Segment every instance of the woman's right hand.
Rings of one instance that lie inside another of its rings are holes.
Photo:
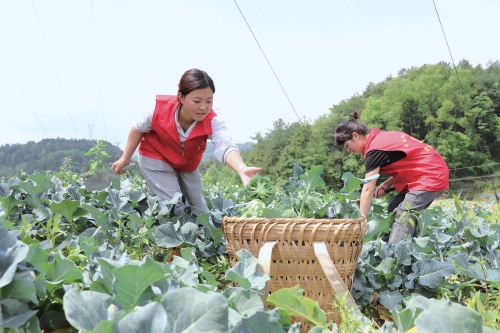
[[[121,158],[112,164],[111,168],[114,169],[116,174],[121,174],[125,172],[126,172],[126,170],[122,170],[122,168],[130,163],[129,159],[128,161],[122,157],[123,158]]]
[[[374,195],[377,199],[378,198],[382,197],[386,195],[386,193],[385,191],[387,187],[382,184],[380,184],[376,189]]]
[[[258,173],[262,171],[262,168],[258,167],[248,167],[244,166],[246,167],[241,168],[239,172],[240,179],[241,179],[244,186],[246,186],[254,176]]]

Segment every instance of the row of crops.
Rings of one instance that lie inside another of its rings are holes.
[[[420,332],[496,332],[500,330],[500,223],[498,215],[479,207],[467,208],[457,197],[452,208],[437,206],[423,212],[418,224],[419,237],[388,245],[384,239],[390,228],[391,216],[386,215],[387,200],[376,200],[373,206],[351,293],[364,315],[343,306],[343,298],[330,309],[320,309],[315,301],[302,296],[300,287],[279,290],[263,301],[262,292],[269,277],[257,272],[257,259],[245,250],[238,252],[239,263],[230,267],[221,226],[223,216],[257,217],[345,218],[360,216],[357,204],[361,181],[348,173],[343,176],[345,187],[337,193],[329,192],[324,185],[321,165],[304,171],[297,163],[288,181],[278,186],[265,177],[255,177],[247,188],[207,185],[204,190],[211,212],[205,213],[187,205],[182,215],[174,215],[173,202],[163,202],[149,193],[143,181],[138,177],[117,179],[104,191],[88,193],[79,174],[36,173],[0,180],[0,284],[0,332],[176,332],[299,332],[301,324],[292,321],[291,316],[301,315],[315,326],[310,332],[405,332],[416,329]],[[342,325],[328,322],[325,311],[339,311]]]

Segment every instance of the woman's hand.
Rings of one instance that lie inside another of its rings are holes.
[[[121,158],[112,164],[111,168],[114,169],[116,174],[121,174],[126,172],[126,170],[122,170],[122,168],[130,163],[130,160],[127,161],[127,160],[122,157],[123,158]]]
[[[242,182],[245,187],[250,181],[258,172],[262,171],[262,168],[258,167],[247,167],[245,166],[240,169],[238,173]]]
[[[382,197],[386,195],[386,194],[385,190],[389,187],[385,186],[382,182],[375,190],[374,195],[377,199],[378,198]]]

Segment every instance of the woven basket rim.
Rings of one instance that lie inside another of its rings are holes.
[[[228,222],[258,222],[271,221],[281,223],[299,222],[320,223],[331,223],[338,224],[352,222],[352,223],[356,222],[360,223],[367,219],[364,217],[344,219],[328,219],[306,218],[297,217],[295,218],[285,218],[281,217],[277,218],[267,217],[245,218],[241,217],[234,217],[224,216],[223,221]]]

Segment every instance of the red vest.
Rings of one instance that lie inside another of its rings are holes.
[[[398,192],[403,191],[422,190],[434,192],[440,191],[449,188],[449,170],[447,164],[438,152],[433,148],[425,143],[402,132],[381,131],[377,128],[374,128],[367,139],[364,154],[366,160],[367,153],[372,150],[395,151],[403,151],[407,156],[399,161],[380,167],[380,173],[388,174],[394,177],[394,186]]]
[[[184,172],[188,172],[196,170],[201,161],[204,150],[205,152],[208,135],[212,134],[211,119],[217,115],[212,109],[203,120],[195,125],[185,142],[182,149],[175,118],[175,113],[180,103],[176,95],[156,95],[156,105],[151,123],[152,130],[144,134],[139,146],[139,153],[144,156],[155,159],[161,160],[169,164],[178,171]]]

